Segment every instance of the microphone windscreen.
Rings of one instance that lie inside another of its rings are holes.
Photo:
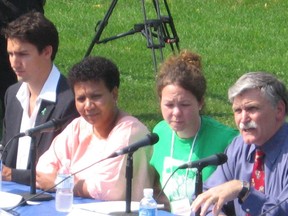
[[[228,158],[226,154],[222,153],[218,153],[220,154],[217,154],[219,161],[218,165],[220,165],[226,163]]]
[[[152,133],[148,135],[150,139],[151,145],[152,145],[158,142],[159,141],[159,137],[158,134],[154,133]]]

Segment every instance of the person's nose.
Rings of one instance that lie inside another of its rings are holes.
[[[85,104],[85,108],[86,110],[90,110],[92,108],[93,104],[91,100],[90,99],[86,99]]]
[[[13,69],[17,69],[17,68],[20,63],[19,58],[15,55],[10,55],[9,58],[10,64]]]
[[[242,110],[241,117],[241,121],[240,122],[245,124],[246,123],[250,121],[251,120],[248,112],[244,110]]]
[[[181,114],[181,110],[178,106],[174,106],[172,112],[174,116],[179,116]]]

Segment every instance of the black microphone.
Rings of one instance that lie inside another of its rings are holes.
[[[56,131],[62,128],[69,119],[71,119],[72,116],[69,116],[62,119],[52,119],[47,122],[30,129],[29,129],[24,132],[24,136],[32,136],[39,133],[51,132]]]
[[[109,158],[111,158],[125,154],[134,152],[140,148],[148,145],[152,145],[158,142],[159,140],[159,138],[158,134],[154,133],[150,133],[152,134],[148,134],[141,140],[122,149],[118,150],[109,156]]]
[[[163,192],[166,186],[170,179],[179,169],[194,168],[199,168],[200,170],[205,167],[211,165],[220,165],[224,164],[227,160],[227,155],[223,153],[219,153],[196,161],[183,164],[175,169],[166,181],[164,185],[161,190],[156,197],[156,201],[160,196]],[[197,187],[197,181],[196,183],[196,189]],[[199,172],[198,173],[199,175]]]
[[[223,153],[219,153],[199,160],[193,162],[189,162],[182,165],[178,167],[178,169],[195,168],[203,168],[210,165],[220,165],[224,164],[227,160],[227,155]]]

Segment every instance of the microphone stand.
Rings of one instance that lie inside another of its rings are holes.
[[[30,193],[32,194],[36,194],[36,147],[35,140],[36,140],[35,136],[31,136],[31,140],[30,155],[31,159],[30,157],[31,162],[30,160],[31,165],[30,170],[31,170],[30,185]]]
[[[196,198],[199,194],[201,194],[203,190],[203,188],[202,172],[203,167],[198,167],[196,173],[195,191]],[[200,216],[201,208],[201,206],[196,213],[195,215],[198,216]]]
[[[37,148],[35,140],[36,140],[35,136],[32,135],[31,138],[30,157],[30,169],[31,173],[30,180],[30,194],[22,194],[24,200],[29,201],[27,200],[34,201],[47,201],[53,199],[53,196],[50,194],[40,194],[36,196],[36,162]]]
[[[126,166],[126,213],[131,213],[131,190],[132,186],[133,170],[133,153],[129,152],[131,153],[128,153],[127,161]]]

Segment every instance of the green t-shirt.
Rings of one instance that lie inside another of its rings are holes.
[[[201,126],[195,141],[195,137],[184,139],[179,138],[175,132],[174,135],[174,147],[172,147],[172,142],[173,132],[169,125],[164,120],[160,122],[154,127],[153,131],[159,135],[159,141],[154,146],[154,151],[150,163],[155,168],[159,175],[162,188],[174,170],[181,165],[189,161],[189,155],[193,152],[190,161],[195,161],[218,153],[222,153],[231,142],[233,138],[239,134],[238,130],[233,129],[218,122],[212,118],[205,116],[201,116]],[[171,202],[186,197],[191,201],[195,190],[195,184],[196,168],[191,169],[180,169],[172,176],[165,187],[164,192]],[[209,177],[216,168],[216,166],[207,166],[202,171],[203,182]]]

